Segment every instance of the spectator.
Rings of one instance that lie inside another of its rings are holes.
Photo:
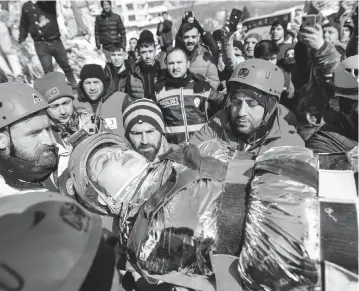
[[[130,69],[130,75],[127,80],[126,85],[125,92],[130,95],[130,97],[135,99],[144,98],[150,98],[154,92],[154,85],[157,80],[159,74],[161,70],[160,63],[155,58],[156,54],[156,50],[154,37],[152,33],[148,29],[141,32],[138,43],[139,52],[141,57],[140,61],[132,65]]]
[[[297,39],[296,32],[293,30],[288,30],[287,32],[287,36],[284,42],[284,43],[289,44],[293,44],[297,43],[298,40]]]
[[[33,38],[36,51],[39,58],[45,74],[55,71],[52,61],[53,56],[65,74],[68,80],[74,89],[78,86],[67,56],[66,51],[60,38],[60,33],[57,20],[56,5],[56,1],[28,1],[23,5],[22,10],[20,24],[19,44],[23,49],[25,45],[24,42],[29,32]]]
[[[120,136],[124,136],[122,111],[123,103],[126,95],[123,92],[115,91],[110,86],[110,81],[106,78],[105,73],[102,67],[96,64],[87,64],[82,69],[80,73],[80,81],[78,89],[78,99],[81,105],[87,107],[91,113],[105,120],[108,126],[112,131],[114,133]]]
[[[352,20],[353,19],[347,19],[349,20],[345,21],[341,31],[340,40],[340,45],[345,49],[346,49],[348,42],[354,31],[354,24]]]
[[[207,120],[206,105],[207,100],[212,106],[218,110],[222,105],[224,99],[223,95],[212,89],[208,82],[204,80],[203,76],[193,74],[189,69],[190,64],[186,54],[181,48],[175,48],[168,53],[166,62],[167,64],[167,74],[155,84],[156,94],[155,99],[161,109],[165,123],[165,132],[168,142],[176,144],[187,142],[192,134],[201,129],[201,128]]]
[[[133,38],[130,39],[129,44],[128,59],[132,62],[136,62],[138,58],[138,54],[137,45],[138,39],[133,37]]]
[[[181,39],[184,47],[184,51],[186,52],[187,56],[190,61],[190,70],[195,74],[202,74],[214,89],[217,89],[219,85],[219,81],[218,72],[216,68],[216,62],[209,52],[206,47],[199,43],[200,38],[200,34],[198,29],[196,25],[191,23],[185,23],[181,29],[182,35]]]
[[[339,99],[340,116],[336,116],[336,119],[320,127],[306,142],[306,146],[316,152],[327,153],[331,153],[346,152],[357,146],[358,142],[358,62],[359,60],[358,55],[347,58],[339,64],[334,73],[334,82],[335,98]]]
[[[255,155],[255,156],[275,146],[287,146],[291,145],[302,146],[305,144],[296,133],[294,127],[288,125],[283,118],[283,107],[278,105],[284,84],[284,77],[282,71],[276,66],[267,61],[256,59],[245,61],[237,66],[230,79],[231,85],[231,89],[230,93],[231,103],[224,109],[215,114],[205,126],[191,138],[190,143],[198,145],[207,140],[216,139],[222,139],[240,151],[246,151]]]
[[[108,62],[109,60],[109,50],[113,45],[117,43],[122,44],[123,49],[126,49],[126,32],[121,17],[117,14],[112,12],[111,1],[101,1],[101,6],[103,10],[101,15],[97,16],[95,22],[95,34],[96,46],[99,54],[104,53]]]
[[[125,133],[126,138],[129,140],[135,150],[146,158],[150,162],[157,162],[159,156],[167,152],[169,146],[164,135],[164,120],[160,109],[152,100],[146,99],[140,99],[132,102],[123,112]]]
[[[242,42],[238,40],[235,39],[235,33],[228,32],[222,39],[222,43],[223,59],[231,75],[235,67],[240,63],[244,61],[247,56],[246,55],[245,48],[246,46],[243,46]],[[251,34],[251,39],[253,36],[253,42],[255,42],[253,49],[257,41],[258,43],[257,38],[260,39],[260,36],[256,34]],[[252,43],[247,42],[247,48],[251,49],[252,45]],[[228,80],[230,76],[229,76],[227,80]],[[227,87],[228,89],[228,85],[227,83]]]
[[[307,140],[317,127],[321,125],[325,111],[327,110],[327,103],[332,93],[332,86],[330,85],[335,67],[340,63],[340,55],[334,47],[329,43],[324,41],[322,29],[320,25],[316,24],[315,28],[309,27],[302,27],[298,34],[298,42],[295,47],[295,54],[296,66],[292,75],[292,79],[296,89],[296,94],[297,104],[295,112],[301,124],[299,131],[303,139]]]
[[[126,53],[124,49],[121,44],[115,44],[110,50],[110,62],[107,62],[104,69],[106,77],[111,81],[111,87],[114,91],[118,91],[125,92],[125,86],[127,79],[129,75],[130,65],[128,60],[125,60]]]
[[[328,22],[322,25],[323,37],[325,41],[333,45],[337,45],[339,41],[340,31],[340,24],[335,23],[334,21],[330,22],[328,20]]]
[[[277,58],[279,51],[279,49],[275,42],[268,40],[262,40],[256,44],[254,51],[254,57],[257,58],[263,59],[268,61],[275,65],[277,65]]]
[[[256,33],[251,33],[247,35],[246,36],[244,40],[244,49],[246,60],[254,58],[254,50],[255,46],[261,39],[260,35]]]
[[[348,57],[353,56],[358,54],[358,46],[359,48],[358,39],[358,35],[359,37],[358,30],[358,6],[357,6],[353,15],[352,18],[354,25],[354,27],[352,35],[347,45],[346,52],[346,57]]]
[[[157,28],[157,33],[156,33],[159,40],[159,42],[161,46],[161,51],[167,52],[171,49],[173,45],[172,28],[172,22],[169,18],[169,16],[167,12],[163,12],[162,14],[162,18]]]
[[[279,51],[277,55],[278,60],[280,60],[284,58],[284,54],[287,49],[291,44],[285,43],[285,40],[287,36],[287,29],[288,23],[283,20],[279,20],[279,19],[273,22],[270,30],[271,38],[277,45],[279,49]]]

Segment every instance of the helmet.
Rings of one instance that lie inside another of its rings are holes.
[[[47,108],[49,106],[45,99],[41,95],[41,94],[30,86],[23,83],[17,82],[7,83],[0,84],[0,90],[1,94],[0,99],[0,129],[5,127],[25,117],[42,110]]]
[[[87,175],[86,168],[87,161],[92,151],[99,146],[105,144],[121,145],[125,149],[132,149],[132,148],[128,141],[124,138],[114,134],[110,133],[103,133],[90,136],[85,139],[78,144],[73,150],[70,157],[68,169],[76,191],[77,193],[85,203],[89,204],[86,198],[89,195],[94,196],[90,193],[97,195],[95,190],[90,183],[90,180]],[[106,214],[103,209],[100,208],[96,205],[91,204],[90,206],[95,209],[101,212]]]
[[[252,59],[241,63],[237,65],[229,81],[229,82],[234,83],[240,83],[248,85],[258,89],[266,93],[277,97],[278,101],[279,100],[283,90],[284,86],[284,76],[282,70],[268,61],[260,59]]]
[[[358,63],[359,59],[358,55],[356,55],[346,59],[340,63],[337,67],[334,72],[334,82],[335,96],[339,96],[355,100],[358,100]]]
[[[95,267],[103,269],[110,273],[107,277],[107,285],[111,286],[114,267],[114,253],[106,252],[107,263],[97,267],[96,261],[99,253],[103,254],[102,226],[100,217],[87,211],[74,201],[61,195],[49,192],[34,192],[23,195],[11,195],[0,198],[0,232],[7,234],[0,237],[0,246],[1,268],[0,277],[1,287],[5,290],[13,290],[14,286],[20,286],[21,291],[46,290],[66,291],[71,290],[83,290],[82,286],[87,283],[89,275],[97,276],[96,280],[101,281],[99,272],[92,272]],[[95,290],[111,290],[107,289],[95,288]]]

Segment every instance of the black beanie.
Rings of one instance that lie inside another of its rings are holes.
[[[84,65],[80,73],[80,81],[82,82],[87,79],[90,78],[96,78],[100,79],[103,83],[105,86],[106,82],[106,77],[103,69],[100,65],[94,64],[86,64],[88,65]]]
[[[149,44],[153,44],[155,43],[154,36],[152,32],[148,30],[143,30],[140,35],[139,38],[138,43],[138,47],[145,43]]]

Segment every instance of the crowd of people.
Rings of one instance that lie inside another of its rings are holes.
[[[237,286],[227,285],[220,279],[229,266],[220,264],[211,252],[239,257],[251,215],[246,215],[251,208],[248,190],[252,178],[246,175],[254,164],[277,149],[293,150],[293,155],[341,154],[357,152],[358,136],[358,8],[345,19],[317,17],[313,26],[302,24],[303,10],[297,9],[294,23],[289,30],[286,21],[276,20],[270,26],[271,39],[263,39],[259,34],[230,29],[230,21],[212,32],[205,31],[193,14],[186,12],[177,33],[172,38],[172,23],[165,11],[155,37],[151,31],[143,29],[138,39],[131,38],[127,49],[126,30],[119,15],[111,11],[111,1],[100,1],[103,11],[95,20],[96,50],[107,57],[105,67],[95,63],[84,64],[76,81],[60,36],[54,2],[30,1],[23,5],[20,26],[19,45],[31,34],[45,74],[30,84],[19,80],[10,83],[5,74],[0,87],[0,229],[4,235],[0,236],[0,290],[118,290],[189,290],[212,291],[235,290],[315,290],[320,279],[311,285],[303,279],[315,276],[303,266],[309,262],[302,261],[298,277],[287,274],[285,270],[277,271],[277,283],[253,273],[256,258],[252,252],[246,252],[249,266],[246,273],[240,258]],[[358,290],[358,268],[349,269],[339,266],[327,276],[335,282],[318,290]],[[268,241],[289,235],[281,229],[266,233]],[[285,248],[281,254],[288,265],[293,258]],[[53,57],[65,73],[53,71]],[[216,230],[210,217],[218,214],[220,218]],[[303,167],[292,177],[309,175]],[[358,264],[358,252],[349,257]],[[161,47],[160,53],[155,52],[157,41]],[[306,245],[295,245],[296,249],[305,249]],[[207,239],[198,240],[198,232]],[[281,276],[289,276],[285,283]],[[357,166],[351,169],[357,175]],[[219,200],[222,206],[214,207]]]

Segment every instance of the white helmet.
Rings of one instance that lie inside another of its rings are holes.
[[[359,59],[358,55],[355,55],[346,59],[340,63],[334,72],[334,82],[335,96],[347,98],[355,100],[358,100],[358,63]]]

